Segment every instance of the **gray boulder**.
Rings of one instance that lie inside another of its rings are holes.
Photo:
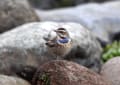
[[[37,8],[42,9],[49,9],[60,8],[64,7],[75,6],[81,4],[89,3],[94,2],[99,2],[112,1],[116,1],[114,0],[58,0],[60,1],[56,0],[29,0],[32,5]]]
[[[120,6],[120,0],[112,0],[114,1],[107,2],[102,4],[104,7],[110,9],[115,10],[119,10]]]
[[[0,85],[30,85],[28,82],[22,79],[15,77],[3,75],[0,75]]]
[[[120,32],[119,26],[120,22],[120,15],[119,17],[120,13],[119,11],[120,5],[119,6],[120,2],[120,1],[114,1],[112,2],[107,2],[102,4],[92,3],[81,5],[73,7],[59,9],[59,10],[57,9],[45,11],[46,10],[40,10],[36,9],[36,12],[43,22],[44,21],[49,21],[66,22],[74,22],[79,23],[83,25],[94,33],[103,46],[107,44],[107,43],[111,43],[112,41],[113,40],[114,40],[117,35],[118,37],[118,32]]]
[[[29,4],[27,0],[0,0],[0,33],[4,32],[13,28],[20,25],[30,22],[39,21],[39,18],[38,17],[31,6]]]
[[[6,72],[5,70],[7,70],[7,73],[9,72],[8,67],[12,73],[13,72],[16,70],[19,70],[20,67],[24,65],[37,67],[45,62],[55,59],[55,56],[53,56],[48,52],[45,43],[45,39],[44,41],[43,37],[48,35],[48,34],[51,30],[56,29],[62,27],[67,29],[73,41],[73,44],[71,52],[64,58],[67,60],[74,61],[87,67],[93,69],[93,70],[98,72],[101,66],[101,55],[102,51],[101,47],[99,43],[91,32],[81,25],[76,23],[66,23],[48,22],[36,22],[34,23],[26,24],[16,28],[10,31],[4,33],[0,35],[0,63],[1,67],[0,68],[0,72],[2,71],[3,73]],[[15,70],[12,69],[13,67]]]

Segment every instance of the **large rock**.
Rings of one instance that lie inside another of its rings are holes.
[[[22,79],[15,77],[10,76],[0,75],[0,85],[30,85],[28,82]]]
[[[51,85],[110,85],[107,81],[107,80],[101,77],[101,76],[90,70],[89,70],[86,68],[82,66],[72,62],[65,61],[59,60],[61,61],[55,61],[49,62],[41,66],[40,67],[33,78],[33,85],[40,85],[44,84]]]
[[[36,22],[34,23],[26,24],[22,26],[16,28],[12,30],[0,35],[0,72],[5,73],[6,71],[8,75],[10,70],[10,72],[13,72],[18,70],[24,66],[33,66],[37,67],[45,62],[55,59],[55,56],[53,56],[48,52],[45,44],[45,40],[42,38],[46,35],[48,35],[48,34],[51,30],[56,29],[60,27],[66,28],[70,34],[71,37],[73,41],[72,49],[70,53],[67,55],[65,57],[66,60],[74,61],[87,67],[92,69],[96,71],[99,71],[99,69],[101,66],[101,56],[102,50],[100,45],[93,34],[88,30],[83,27],[82,25],[74,23],[66,23],[48,22]],[[8,69],[9,67],[9,71]]]
[[[54,8],[60,8],[61,7],[62,8],[62,7],[74,6],[79,4],[83,4],[83,3],[89,3],[89,2],[105,2],[105,1],[112,1],[112,0],[59,0],[59,1],[58,0],[29,0],[31,4],[33,5],[34,7],[36,7],[36,8],[40,8],[40,9],[54,9]],[[114,0],[113,0],[114,1]]]
[[[114,1],[103,3],[103,6],[109,9],[115,10],[119,10],[120,6],[120,1],[118,0],[114,0]]]
[[[73,7],[59,9],[49,10],[48,11],[42,10],[37,10],[36,8],[36,12],[43,22],[44,21],[49,21],[47,20],[51,21],[66,22],[71,21],[69,22],[74,22],[79,23],[85,26],[95,34],[100,41],[103,46],[107,44],[107,43],[111,43],[112,41],[112,40],[116,39],[116,36],[118,36],[118,31],[120,34],[119,24],[120,26],[120,15],[119,17],[120,13],[119,11],[120,7],[120,1],[113,1],[115,2],[111,2],[102,4],[93,3],[82,5],[77,6]]]
[[[109,61],[104,64],[101,71],[101,75],[106,78],[110,81],[111,81],[112,85],[120,85],[120,57],[116,57],[109,60]]]
[[[21,25],[25,23],[37,21],[39,21],[39,18],[38,17],[32,8],[29,4],[27,0],[0,0],[0,33],[4,32],[5,31],[9,30],[17,26]]]

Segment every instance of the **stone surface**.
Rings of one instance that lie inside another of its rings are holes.
[[[101,71],[101,75],[106,78],[110,81],[111,81],[112,85],[120,85],[120,57],[116,57],[109,60],[109,61],[104,64]]]
[[[0,0],[0,33],[4,32],[13,28],[20,25],[30,22],[39,21],[39,18],[38,17],[31,6],[29,4],[27,0]]]
[[[114,3],[113,1],[104,3],[103,2],[103,6],[109,9],[115,10],[119,10],[120,6],[120,0],[114,0]]]
[[[58,9],[50,10],[46,11],[44,10],[40,10],[36,9],[36,12],[43,22],[44,21],[49,21],[66,22],[74,22],[79,23],[83,25],[94,33],[100,41],[103,46],[107,44],[107,43],[111,43],[113,39],[114,40],[116,39],[114,38],[120,34],[117,33],[120,33],[119,24],[120,26],[120,15],[119,17],[120,13],[119,11],[120,7],[120,1],[115,1],[111,2],[107,2],[102,4],[92,3],[81,5],[80,5],[73,7]]]
[[[17,76],[17,73],[20,73],[21,70],[25,68],[24,67],[28,66],[32,66],[36,67],[38,64],[37,58],[34,58],[30,52],[31,51],[26,51],[26,50],[22,48],[13,47],[7,46],[9,47],[4,47],[0,48],[0,73],[3,74],[8,75],[12,75]]]
[[[21,68],[21,66],[33,66],[37,67],[45,62],[55,59],[56,56],[52,56],[47,50],[46,48],[45,41],[42,37],[47,36],[50,31],[54,29],[59,29],[57,28],[62,27],[68,30],[72,39],[73,43],[71,52],[67,55],[65,57],[66,60],[74,61],[85,66],[94,70],[95,71],[99,71],[99,70],[101,66],[101,55],[102,51],[101,47],[99,43],[96,39],[94,35],[88,30],[83,27],[82,25],[75,23],[66,23],[48,22],[33,22],[35,23],[31,23],[23,25],[12,30],[7,32],[0,35],[0,61],[1,69],[0,67],[1,72],[6,74],[6,70],[7,70],[7,74],[9,74],[9,69],[11,74],[11,72],[15,73],[13,72],[20,69],[18,68]]]
[[[32,5],[37,8],[42,9],[49,9],[60,8],[64,7],[73,6],[77,5],[82,4],[93,2],[99,2],[112,1],[116,1],[114,0],[58,0],[60,1],[56,0],[29,0]]]
[[[22,79],[15,77],[10,76],[0,75],[0,85],[30,85],[28,82]]]
[[[40,66],[40,67],[36,73],[33,79],[33,85],[43,85],[41,84],[45,85],[43,84],[52,85],[110,85],[107,81],[107,80],[103,78],[99,75],[92,71],[78,64],[71,62],[59,60],[55,61],[53,61],[43,64],[45,65]]]

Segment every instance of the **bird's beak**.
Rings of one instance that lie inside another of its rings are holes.
[[[54,30],[54,32],[59,32],[56,30]]]

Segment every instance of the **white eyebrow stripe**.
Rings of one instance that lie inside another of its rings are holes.
[[[64,30],[58,30],[58,32],[67,32]]]

